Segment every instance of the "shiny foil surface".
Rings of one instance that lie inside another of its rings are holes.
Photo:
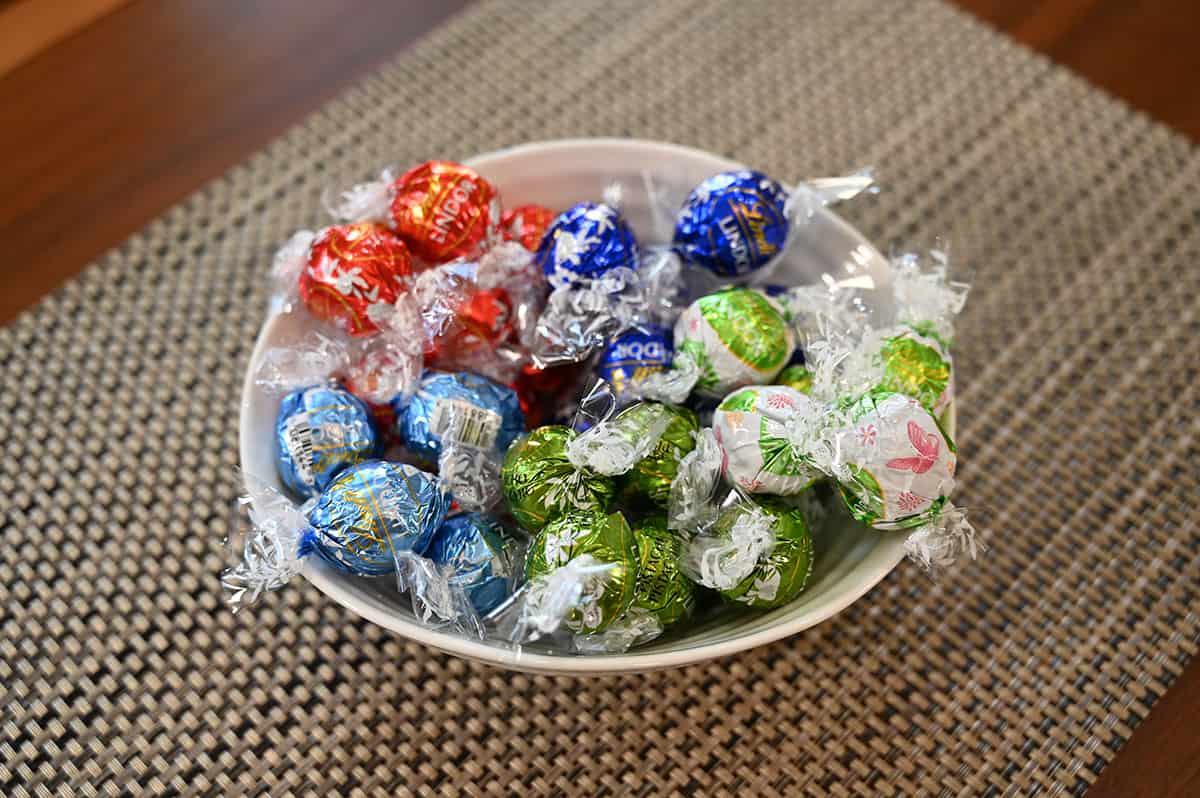
[[[523,542],[490,517],[480,513],[463,513],[446,519],[434,535],[425,556],[441,566],[449,566],[454,572],[451,583],[462,588],[476,611],[481,615],[487,614],[508,598],[520,577],[523,566]]]
[[[717,174],[703,181],[691,192],[678,215],[674,236],[674,247],[681,256],[724,277],[740,277],[760,268],[782,251],[787,241],[789,223],[785,210],[788,194],[780,184],[761,173],[743,170]]]
[[[729,391],[748,385],[769,384],[785,365],[795,349],[794,331],[784,319],[779,305],[758,291],[745,288],[732,288],[703,296],[691,304],[677,320],[674,330],[676,357],[685,352],[692,356],[701,368],[695,392],[710,398],[723,398]]]
[[[323,560],[351,573],[372,576],[388,574],[396,570],[396,553],[409,551],[424,555],[435,532],[442,523],[451,500],[434,475],[406,464],[371,460],[350,467],[338,476],[306,511],[311,527],[302,541],[301,555],[314,550]]]
[[[411,255],[404,242],[382,225],[366,223],[330,227],[320,232],[309,248],[307,261],[298,284],[299,297],[314,316],[339,326],[351,335],[362,336],[380,332],[377,320],[381,312],[387,312],[401,294],[405,294],[412,271]]]
[[[797,495],[822,477],[808,452],[802,450],[793,436],[804,425],[816,426],[822,414],[821,406],[807,396],[782,385],[745,387],[727,396],[713,413],[712,429],[724,456],[724,476],[729,484],[738,486],[746,492],[779,495]]]
[[[500,223],[501,232],[505,240],[516,241],[532,252],[537,252],[545,233],[557,215],[554,211],[539,205],[529,204],[510,209],[503,212]]]
[[[416,393],[406,403],[402,397],[393,404],[398,417],[400,438],[410,452],[430,463],[437,464],[444,438],[474,448],[494,450],[502,455],[526,428],[516,392],[479,375],[468,372],[447,373],[431,372],[424,376]]]
[[[509,448],[501,470],[502,490],[511,513],[525,529],[535,532],[553,518],[575,510],[605,511],[613,501],[616,490],[613,478],[577,469],[567,458],[566,446],[576,433],[565,426],[544,426],[536,429]]]
[[[655,616],[664,629],[677,622],[689,618],[693,611],[696,603],[694,586],[679,567],[682,543],[667,527],[665,516],[651,516],[635,523],[633,529],[639,556],[638,577],[633,606],[644,609]]]
[[[874,390],[860,397],[842,402],[847,420],[844,426],[833,434],[839,461],[836,465],[841,495],[852,515],[861,522],[882,529],[912,528],[929,520],[939,512],[952,492],[955,484],[956,448],[933,414],[914,398],[884,390]]]
[[[499,201],[495,189],[475,171],[463,165],[447,161],[429,161],[413,168],[398,178],[393,185],[391,216],[393,228],[408,245],[414,254],[427,264],[440,264],[460,257],[469,258],[477,255],[499,220]]]
[[[347,391],[336,387],[323,385],[294,391],[286,395],[281,403],[275,426],[275,444],[277,472],[285,487],[294,494],[306,498],[314,496],[326,488],[341,471],[350,466],[379,455],[382,451],[380,436],[366,404]]]
[[[531,543],[526,561],[526,578],[531,579],[545,576],[579,556],[588,554],[601,564],[612,565],[611,569],[601,577],[599,585],[589,585],[585,593],[592,596],[592,600],[586,600],[567,617],[566,625],[574,631],[588,634],[602,631],[629,609],[634,599],[637,585],[639,556],[634,534],[624,516],[619,512],[608,514],[600,510],[570,511],[545,525]]]
[[[545,233],[536,254],[536,261],[552,286],[569,284],[577,278],[594,279],[615,268],[622,267],[636,270],[638,263],[638,245],[631,229],[617,210],[609,205],[584,202],[574,206],[556,217]]]
[[[687,408],[646,402],[630,406],[618,415],[615,422],[623,427],[630,424],[648,426],[658,415],[658,408],[664,408],[672,417],[665,431],[646,457],[635,463],[630,471],[618,478],[622,500],[632,506],[655,506],[664,510],[668,502],[671,484],[677,474],[680,460],[695,448],[695,436],[700,426],[696,413]]]
[[[803,591],[811,574],[813,563],[813,543],[806,519],[800,509],[766,497],[756,497],[755,506],[772,518],[775,543],[773,551],[756,565],[749,575],[731,589],[719,591],[726,600],[758,609],[771,609],[788,603]],[[747,504],[735,504],[722,511],[715,525],[717,535],[728,535],[743,513],[750,511]]]
[[[658,327],[646,330],[633,329],[620,334],[611,341],[601,355],[597,367],[597,376],[609,383],[612,391],[619,401],[626,399],[635,385],[649,374],[664,370],[670,366],[673,355],[673,350],[670,331]]]

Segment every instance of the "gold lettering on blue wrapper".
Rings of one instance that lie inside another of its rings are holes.
[[[747,203],[735,201],[730,201],[730,207],[748,241],[747,249],[752,245],[757,254],[758,258],[765,259],[776,253],[777,247],[767,239],[765,231],[771,222],[764,210],[764,204],[761,200]],[[748,266],[749,253],[746,254]]]

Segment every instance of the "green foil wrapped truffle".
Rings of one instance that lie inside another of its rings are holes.
[[[567,446],[577,433],[564,426],[545,426],[536,429],[509,448],[503,463],[501,473],[502,490],[510,511],[519,523],[534,533],[553,518],[573,510],[606,510],[615,496],[616,488],[613,478],[577,469],[567,457]]]
[[[639,574],[639,552],[634,533],[620,511],[609,514],[599,510],[568,511],[546,524],[532,541],[526,559],[526,577],[530,580],[546,576],[580,556],[589,555],[599,564],[608,564],[613,567],[601,576],[599,583],[585,586],[585,601],[566,617],[566,626],[577,633],[592,634],[604,630],[629,609],[635,598]]]
[[[880,388],[913,397],[923,406],[938,416],[948,406],[953,397],[952,364],[948,346],[930,329],[915,325],[901,327],[884,340],[878,356],[883,373]]]
[[[729,536],[738,522],[756,507],[770,517],[775,540],[773,550],[754,567],[751,572],[732,588],[719,591],[724,599],[758,609],[770,609],[784,605],[801,593],[807,584],[813,565],[813,542],[803,511],[776,499],[758,498],[753,505],[744,503],[733,505],[723,511],[716,521],[714,531],[717,536]]]
[[[694,434],[701,428],[696,414],[688,408],[644,402],[633,405],[623,411],[614,419],[614,423],[648,427],[663,409],[671,415],[670,423],[651,451],[618,480],[622,501],[634,506],[654,505],[663,508],[667,507],[671,483],[676,477],[680,460],[695,448]]]
[[[691,616],[695,606],[695,591],[692,583],[680,569],[681,541],[668,530],[666,517],[652,516],[637,522],[633,528],[639,555],[639,573],[633,607],[644,609],[656,618],[664,629]]]

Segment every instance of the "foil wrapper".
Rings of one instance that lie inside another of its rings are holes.
[[[821,406],[807,396],[785,386],[755,386],[741,389],[727,396],[714,412],[712,424],[713,432],[724,454],[723,472],[727,481],[749,493],[792,495],[800,493],[824,475],[820,465],[827,462],[823,437],[824,414]]]
[[[638,245],[633,233],[617,209],[610,204],[580,203],[557,216],[544,234],[536,254],[536,260],[553,287],[569,285],[579,278],[593,280],[616,268],[636,269],[638,265]]]
[[[702,396],[719,399],[734,389],[748,385],[769,384],[784,367],[795,348],[794,334],[777,304],[760,292],[744,288],[733,288],[704,296],[691,304],[677,320],[674,332],[677,365],[683,357],[691,360],[697,372],[694,390]]]
[[[482,617],[509,599],[523,572],[524,542],[493,519],[481,513],[464,513],[447,518],[434,535],[425,556],[438,565],[451,571],[448,578],[451,585],[463,590],[474,609]]]
[[[503,454],[525,430],[524,418],[516,391],[470,372],[426,374],[412,399],[400,399],[394,407],[398,416],[400,436],[406,448],[413,454],[431,463],[437,463],[445,441],[472,448]]]
[[[653,506],[665,511],[669,501],[671,486],[677,475],[680,461],[695,448],[695,437],[700,427],[696,414],[688,408],[650,403],[638,403],[627,408],[617,415],[613,423],[638,429],[645,428],[645,435],[651,434],[650,426],[663,411],[669,415],[670,420],[649,453],[634,463],[631,469],[619,477],[618,485],[622,501],[631,506]]]
[[[306,516],[310,526],[301,540],[299,557],[313,552],[330,564],[355,574],[373,576],[389,574],[397,571],[399,559],[408,553],[423,555],[445,517],[450,503],[449,496],[435,476],[406,464],[372,460],[352,466],[341,473],[307,509]]]
[[[953,490],[956,455],[954,444],[933,415],[914,398],[887,391],[873,391],[857,398],[841,402],[841,421],[831,435],[833,446],[832,471],[839,484],[841,494],[852,515],[859,521],[880,529],[902,529],[920,526],[938,516]]]
[[[703,181],[690,193],[678,215],[674,236],[674,246],[681,256],[723,277],[741,277],[761,268],[777,256],[786,246],[790,226],[787,211],[789,193],[777,182],[758,172],[742,170],[717,174]]]
[[[508,449],[501,470],[502,491],[511,514],[527,530],[536,531],[552,519],[565,513],[577,510],[604,511],[612,502],[617,488],[612,478],[577,467],[568,456],[568,444],[577,437],[574,431],[564,426],[544,426],[536,429]]]
[[[637,586],[639,557],[635,535],[621,512],[607,514],[601,510],[570,511],[545,525],[531,543],[526,560],[526,578],[531,582],[548,578],[558,569],[581,557],[587,557],[605,568],[600,578],[591,581],[581,593],[581,598],[566,613],[565,624],[572,632],[591,634],[603,631],[628,610],[633,602]]]
[[[347,391],[327,384],[294,391],[284,397],[278,413],[275,428],[276,467],[281,480],[289,491],[306,498],[314,496],[324,490],[340,472],[352,465],[380,455],[382,448],[381,438],[366,404]]]

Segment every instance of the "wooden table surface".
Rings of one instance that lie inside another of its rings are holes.
[[[0,0],[0,240],[5,245],[4,291],[0,292],[0,323],[4,323],[207,180],[247,157],[364,73],[467,4],[468,0],[95,0],[75,4],[44,0]],[[1200,136],[1200,0],[956,0],[959,5],[1192,137]],[[1089,792],[1089,796],[1200,796],[1200,663],[1198,658],[1161,700]]]

